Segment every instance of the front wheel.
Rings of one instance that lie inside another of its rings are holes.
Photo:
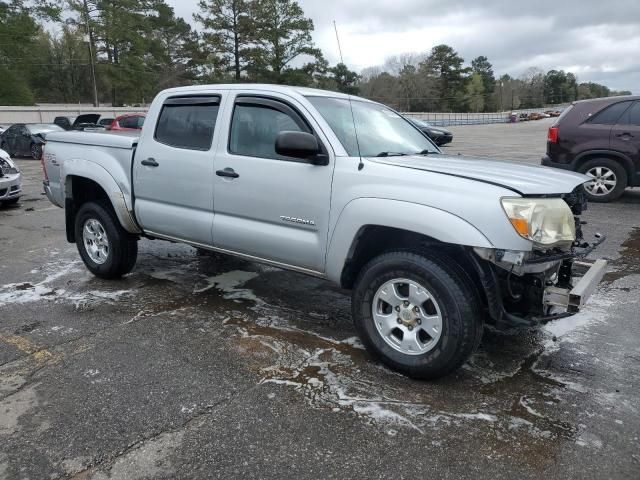
[[[90,202],[84,204],[77,213],[75,220],[75,235],[77,247],[83,261],[88,269],[97,277],[107,279],[113,279],[118,278],[130,272],[135,265],[137,257],[137,238],[124,230],[110,207],[101,204]]]
[[[390,367],[414,378],[432,379],[444,376],[459,368],[469,357],[480,342],[483,326],[477,294],[468,278],[455,261],[429,254],[398,251],[382,255],[374,259],[362,269],[353,293],[352,307],[355,324],[366,349]]]

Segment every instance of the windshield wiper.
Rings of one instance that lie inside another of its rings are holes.
[[[376,157],[382,157],[401,156],[407,156],[408,154],[400,152],[392,152],[384,151],[386,152],[382,152],[376,155]]]
[[[431,150],[426,149],[419,152],[418,152],[414,155],[428,155],[436,152],[431,151]]]

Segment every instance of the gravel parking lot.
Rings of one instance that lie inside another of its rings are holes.
[[[65,242],[63,212],[42,196],[40,163],[18,158],[24,174],[26,195],[19,206],[0,210],[0,479],[44,478],[109,479],[178,478],[550,478],[638,478],[640,462],[640,190],[630,190],[615,204],[589,206],[587,232],[602,231],[609,239],[596,254],[611,259],[611,271],[582,314],[537,329],[502,333],[486,330],[481,347],[462,371],[438,382],[413,382],[379,365],[362,350],[351,323],[349,295],[318,279],[219,256],[198,256],[193,248],[160,241],[142,241],[137,269],[120,282],[98,280],[85,271],[74,246]],[[545,149],[546,121],[517,124],[453,127],[454,141],[444,152],[489,156],[537,164]]]

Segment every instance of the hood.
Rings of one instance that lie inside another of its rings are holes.
[[[98,121],[101,115],[99,114],[83,114],[78,116],[75,120],[73,124],[73,126],[77,126],[81,124],[97,124]]]
[[[570,193],[578,186],[589,180],[587,176],[577,173],[546,167],[482,159],[464,156],[453,156],[438,154],[434,154],[426,156],[410,156],[375,158],[368,159],[374,162],[437,173],[474,180],[504,187],[522,195],[537,195]]]

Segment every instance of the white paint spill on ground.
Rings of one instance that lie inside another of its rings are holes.
[[[64,290],[57,290],[49,284],[63,277],[80,271],[78,267],[80,261],[72,261],[70,262],[58,262],[50,263],[44,266],[43,270],[46,274],[45,278],[39,282],[35,283],[28,282],[7,284],[0,286],[0,306],[10,303],[14,303],[21,304],[54,299],[59,292]]]
[[[557,338],[566,337],[562,340],[570,340],[570,335],[575,331],[583,328],[589,325],[606,321],[609,309],[614,302],[612,298],[605,292],[598,292],[589,300],[588,304],[584,307],[583,311],[573,316],[553,321],[544,326],[544,330]]]
[[[259,272],[252,272],[235,270],[212,277],[205,278],[206,286],[200,288],[194,289],[194,293],[202,293],[207,291],[214,287],[224,293],[223,298],[230,300],[249,300],[261,304],[261,300],[249,289],[245,289],[237,288],[241,285],[258,276]]]
[[[91,290],[84,292],[64,295],[63,299],[71,302],[78,308],[97,303],[110,303],[117,302],[121,297],[133,294],[134,290],[103,291],[99,290]]]
[[[78,308],[91,304],[115,302],[124,296],[133,293],[133,290],[120,290],[116,291],[100,290],[92,290],[77,292],[70,292],[62,288],[56,288],[54,283],[59,280],[84,271],[80,266],[81,262],[77,260],[73,261],[58,260],[44,265],[37,273],[43,273],[47,276],[39,282],[28,282],[7,284],[0,286],[0,306],[8,304],[23,304],[42,301],[65,302],[71,302]]]

